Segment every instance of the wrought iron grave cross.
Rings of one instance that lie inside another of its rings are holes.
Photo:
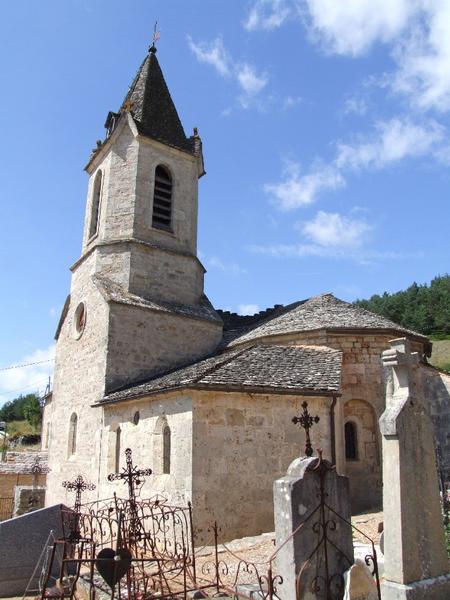
[[[318,423],[320,419],[319,416],[312,417],[308,411],[308,404],[305,400],[302,404],[303,411],[299,417],[295,416],[291,419],[294,424],[298,424],[305,430],[306,436],[306,440],[305,453],[307,457],[311,457],[313,453],[313,449],[311,443],[309,431],[315,423]]]
[[[39,477],[41,474],[48,473],[48,468],[40,466],[40,457],[36,455],[36,457],[31,468],[31,472],[33,476],[32,488],[32,492],[29,498],[28,503],[29,507],[31,508],[37,505],[39,501],[37,490],[38,487]]]
[[[96,486],[93,484],[85,482],[82,475],[78,475],[74,481],[64,481],[61,486],[65,487],[68,491],[75,491],[76,493],[75,499],[74,508],[75,513],[80,514],[81,510],[81,497],[83,492],[89,490],[94,490]]]
[[[152,469],[149,468],[140,470],[132,463],[132,452],[130,448],[125,449],[126,461],[126,467],[122,469],[122,473],[112,473],[108,475],[108,481],[121,480],[128,485],[130,521],[130,533],[139,539],[140,523],[138,515],[136,497],[136,487],[139,487],[143,481],[144,477],[152,474]]]
[[[89,490],[94,490],[96,486],[83,480],[82,475],[78,475],[74,481],[66,481],[62,482],[62,486],[68,491],[75,491],[76,495],[75,494],[74,512],[71,516],[69,521],[70,525],[69,538],[71,540],[78,540],[80,537],[80,533],[79,524],[81,512],[81,497],[83,492]]]

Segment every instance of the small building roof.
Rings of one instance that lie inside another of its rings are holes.
[[[33,467],[37,462],[44,475],[48,472],[48,453],[43,451],[25,451],[23,452],[11,451],[6,452],[6,461],[0,462],[0,475],[13,474],[33,474]]]
[[[248,348],[231,351],[208,358],[171,372],[108,394],[97,404],[107,404],[182,388],[234,391],[251,391],[265,393],[288,393],[304,395],[339,395],[341,377],[342,355],[341,351],[319,346],[294,346],[256,345]]]
[[[252,328],[251,324],[241,329],[226,332],[224,336],[224,342],[226,346],[231,347],[266,337],[318,330],[372,330],[394,332],[419,338],[425,343],[429,342],[426,336],[405,328],[384,317],[361,308],[353,304],[338,299],[331,294],[323,294],[302,302],[295,303],[282,309],[278,307],[270,312],[267,318],[262,323],[259,318]]]

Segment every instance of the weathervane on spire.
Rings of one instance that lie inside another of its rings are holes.
[[[156,43],[160,38],[160,31],[157,30],[157,25],[158,25],[157,21],[155,21],[154,30],[152,38],[152,44],[150,48],[149,49],[150,52],[155,53],[156,53]]]

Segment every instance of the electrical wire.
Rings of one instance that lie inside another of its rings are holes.
[[[0,371],[4,371],[9,370],[26,367],[50,362],[54,362],[55,358],[51,359],[50,359],[28,363],[1,368],[0,367]]]

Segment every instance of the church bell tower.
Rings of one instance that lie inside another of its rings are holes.
[[[191,362],[212,353],[220,343],[223,324],[204,294],[203,283],[205,270],[197,256],[198,179],[204,174],[202,143],[196,129],[191,137],[186,136],[160,67],[153,44],[144,60],[119,110],[108,114],[105,125],[107,132],[105,139],[97,144],[86,167],[89,180],[81,256],[72,267],[71,290],[58,325],[53,397],[45,418],[51,422],[50,457],[47,504],[58,497],[57,490],[61,478],[69,478],[71,473],[98,473],[98,459],[92,444],[100,444],[102,421],[101,409],[95,406],[106,394]]]

